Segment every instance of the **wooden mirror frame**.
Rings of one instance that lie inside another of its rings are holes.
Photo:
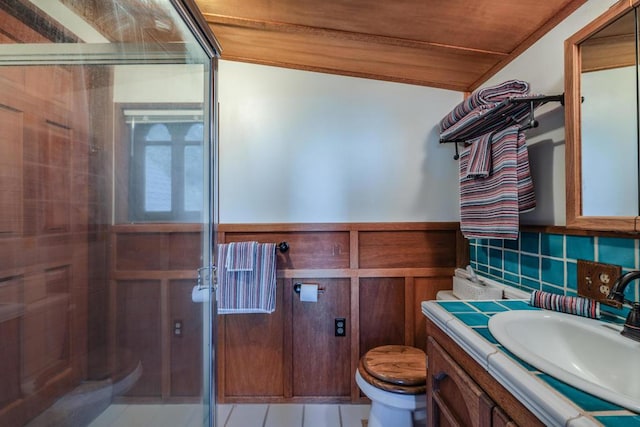
[[[640,4],[640,0],[621,0],[610,8],[604,13],[565,41],[565,114],[566,212],[566,226],[572,228],[605,231],[640,231],[639,216],[619,216],[615,217],[599,216],[582,216],[582,184],[581,125],[581,53],[580,44],[588,38]]]

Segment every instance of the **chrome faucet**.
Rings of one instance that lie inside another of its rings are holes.
[[[626,288],[629,283],[640,278],[640,271],[631,271],[621,276],[614,284],[608,296],[608,299],[621,303],[629,303],[632,307],[624,324],[622,335],[637,341],[640,341],[640,303],[630,301],[625,299],[624,294]]]

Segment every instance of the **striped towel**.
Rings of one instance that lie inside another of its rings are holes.
[[[522,96],[529,93],[529,83],[518,80],[509,80],[500,84],[476,90],[466,99],[459,104],[446,116],[440,122],[440,131],[441,133],[455,124],[478,107],[485,105],[497,104],[509,98],[517,96]]]
[[[518,235],[519,216],[518,203],[517,158],[519,130],[516,126],[494,134],[491,144],[492,170],[490,175],[485,178],[466,177],[471,152],[471,148],[467,147],[461,152],[459,164],[460,190],[460,215],[461,231],[466,238],[481,238],[516,239]]]
[[[535,290],[531,293],[530,301],[530,305],[535,307],[592,318],[600,318],[600,306],[599,302],[588,299],[587,298],[564,296],[546,292]]]
[[[227,251],[225,264],[224,264],[227,271],[250,271],[254,269],[254,264],[258,243],[254,241],[248,242],[235,242],[227,244]]]
[[[530,107],[529,103],[522,103],[514,105],[504,104],[483,104],[471,111],[460,119],[453,125],[445,130],[441,130],[440,141],[446,141],[453,137],[458,141],[466,141],[471,139],[480,132],[484,134],[505,129],[515,124],[520,122],[530,115]],[[516,99],[516,96],[509,99]]]
[[[251,313],[271,313],[275,311],[276,289],[276,261],[275,244],[271,243],[257,244],[253,271],[228,271],[226,267],[226,260],[228,252],[228,244],[218,244],[217,264],[219,266],[218,275],[217,300],[218,314]]]
[[[491,169],[491,141],[493,137],[494,133],[487,133],[475,139],[471,143],[466,174],[466,178],[485,178],[489,176]]]
[[[528,152],[528,148],[526,142],[526,138],[523,132],[519,132],[517,146],[517,178],[518,200],[518,206],[519,214],[533,210],[536,206],[536,201],[534,185],[531,175]]]

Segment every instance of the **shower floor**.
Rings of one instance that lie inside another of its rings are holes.
[[[325,404],[223,404],[218,406],[217,427],[362,427],[362,421],[368,417],[370,405]],[[178,426],[191,427],[202,427],[202,406],[194,404],[155,405],[151,404],[112,404],[91,423],[89,427],[174,427]]]

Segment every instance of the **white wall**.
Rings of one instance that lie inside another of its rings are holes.
[[[224,223],[402,221],[457,221],[459,217],[457,173],[452,144],[439,144],[436,126],[439,120],[463,98],[461,93],[431,88],[232,62],[220,61],[219,75],[220,127],[220,221]],[[564,110],[555,102],[539,109],[536,114],[541,127],[527,131],[530,157],[538,201],[538,209],[523,215],[522,222],[530,224],[565,225]],[[602,13],[616,1],[612,0],[590,0],[485,84],[490,85],[514,78],[530,81],[533,93],[556,94],[564,92],[564,40]]]
[[[527,132],[530,158],[538,205],[535,210],[522,216],[521,223],[551,225],[565,225],[565,161],[564,110],[559,104],[555,103],[539,108],[536,113],[540,126]],[[605,11],[617,1],[611,0],[588,0],[585,4],[552,30],[526,51],[488,81],[485,85],[493,85],[508,79],[521,79],[531,83],[532,92],[543,94],[558,94],[564,92],[564,41],[576,32]]]
[[[401,84],[226,61],[220,61],[218,93],[220,105],[220,223],[419,221],[459,221],[457,163],[453,158],[453,144],[439,144],[436,125],[463,97],[459,92]]]

